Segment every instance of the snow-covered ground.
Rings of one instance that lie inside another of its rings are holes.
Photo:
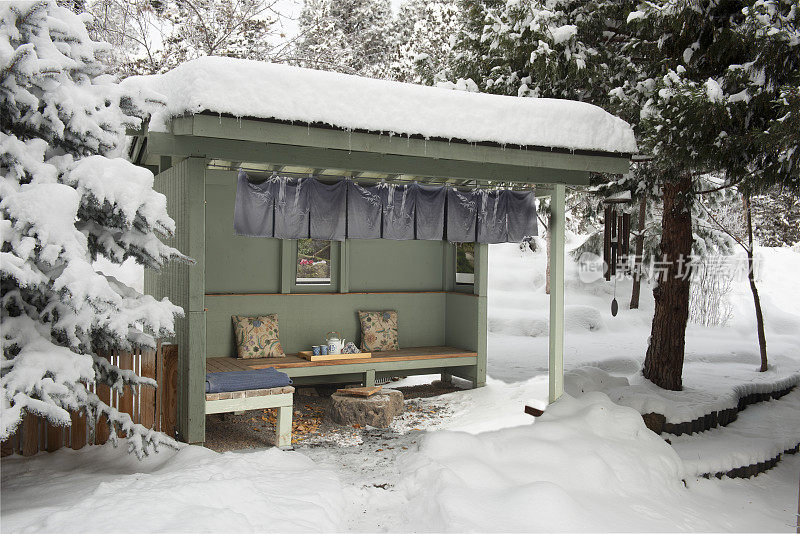
[[[581,283],[573,262],[567,261],[566,395],[536,420],[521,411],[525,403],[545,401],[547,393],[547,297],[542,290],[544,253],[522,252],[514,244],[492,246],[490,258],[489,337],[489,378],[485,388],[412,401],[421,409],[443,407],[441,414],[420,431],[400,420],[391,430],[366,429],[352,444],[302,446],[292,453],[274,450],[220,454],[195,447],[162,454],[141,464],[121,450],[105,447],[2,460],[2,522],[4,531],[91,530],[86,523],[149,531],[285,531],[310,530],[335,531],[795,531],[800,465],[799,455],[785,455],[777,467],[752,479],[705,479],[694,476],[708,466],[685,457],[699,439],[697,435],[673,439],[675,448],[645,428],[637,410],[611,402],[607,394],[628,383],[638,384],[653,310],[652,290],[643,286],[641,310],[627,310],[631,283],[617,283],[618,317],[610,316],[613,283]],[[688,391],[760,378],[752,300],[745,280],[736,283],[731,298],[733,315],[727,327],[689,327],[684,375]],[[800,253],[785,249],[761,249],[762,266],[759,283],[766,320],[771,376],[778,380],[800,370],[800,286],[793,279],[800,270]],[[745,463],[782,439],[791,440],[799,427],[797,393],[746,408],[735,423],[702,436],[719,454],[719,470],[728,468],[727,460],[743,453]],[[439,377],[409,377],[402,386]],[[137,517],[141,523],[122,523],[121,515]]]
[[[118,532],[245,532],[328,531],[338,530],[345,519],[345,506],[339,478],[335,473],[318,467],[302,454],[271,449],[253,452],[220,454],[201,447],[189,446],[179,451],[165,450],[140,462],[120,448],[108,444],[76,451],[65,449],[28,459],[17,456],[3,460],[2,483],[2,532],[93,532],[111,530]]]

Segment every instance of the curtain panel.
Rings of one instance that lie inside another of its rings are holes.
[[[238,174],[234,219],[235,235],[292,239],[309,238],[340,241],[347,239],[440,240],[487,243],[520,242],[524,237],[539,235],[534,191],[516,191],[504,189],[482,190],[461,190],[451,187],[416,183],[363,185],[347,179],[329,185],[314,178],[292,178],[276,176],[259,183],[252,182],[244,170]]]

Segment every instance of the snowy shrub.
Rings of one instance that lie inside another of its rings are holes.
[[[720,256],[705,259],[693,268],[690,290],[690,321],[703,326],[725,326],[732,317],[733,311],[729,296],[733,288],[733,280],[729,269],[724,268],[726,264],[725,258]]]
[[[174,318],[183,311],[166,300],[158,301],[95,271],[91,262],[100,257],[118,264],[129,258],[156,270],[171,259],[188,259],[158,239],[174,232],[174,222],[167,214],[165,197],[153,191],[153,174],[122,159],[127,128],[140,128],[146,111],[158,99],[123,88],[104,72],[102,57],[109,45],[93,41],[86,32],[85,19],[50,1],[3,3],[0,7],[0,227],[3,239],[0,260],[1,307],[3,360],[0,375],[2,387],[2,419],[0,439],[4,440],[16,431],[25,412],[42,416],[55,425],[70,425],[70,411],[82,411],[91,422],[103,418],[127,438],[129,450],[141,457],[160,444],[176,445],[172,439],[132,422],[131,417],[105,404],[92,391],[92,384],[105,383],[121,394],[125,386],[156,384],[111,364],[97,352],[155,347],[154,337],[174,335]]]

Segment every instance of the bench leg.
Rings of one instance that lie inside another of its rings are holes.
[[[369,387],[375,386],[375,372],[374,368],[369,370],[365,371],[364,386]]]
[[[276,428],[276,446],[284,449],[292,447],[292,428],[293,406],[283,406],[278,408]]]
[[[452,374],[444,372],[442,373],[441,374],[441,382],[448,385],[452,385]]]

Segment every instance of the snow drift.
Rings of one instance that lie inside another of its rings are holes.
[[[426,436],[417,453],[404,458],[404,488],[410,503],[409,525],[424,531],[558,531],[597,530],[599,525],[617,525],[620,530],[658,528],[659,523],[670,529],[680,528],[681,519],[669,516],[652,517],[652,511],[670,509],[654,503],[679,499],[685,495],[682,464],[673,448],[645,427],[639,414],[632,409],[615,405],[603,393],[593,392],[577,398],[563,397],[532,424],[476,435],[444,431]],[[647,517],[622,511],[618,502],[627,502],[630,509],[649,509]]]

